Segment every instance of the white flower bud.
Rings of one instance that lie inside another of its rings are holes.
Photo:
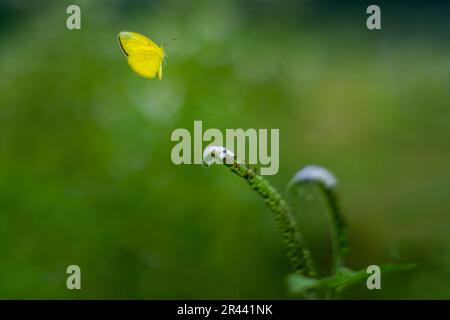
[[[300,184],[307,182],[313,182],[321,184],[327,188],[332,189],[336,188],[337,184],[337,180],[335,176],[328,170],[326,168],[315,165],[308,165],[296,173],[289,183],[288,186],[288,190],[290,190],[294,187]]]
[[[223,163],[232,164],[234,160],[234,153],[231,151],[223,147],[219,146],[209,146],[204,150],[203,157],[203,164],[207,167],[214,163],[223,164]]]

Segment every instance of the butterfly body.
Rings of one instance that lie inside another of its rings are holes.
[[[125,31],[119,33],[119,43],[123,52],[127,57],[128,63],[134,72],[143,77],[153,79],[156,75],[160,79],[162,79],[162,65],[166,56],[163,48],[158,46],[148,38],[138,33]]]

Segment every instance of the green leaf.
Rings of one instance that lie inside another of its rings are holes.
[[[368,275],[365,269],[357,271],[353,271],[349,269],[341,269],[339,273],[333,276],[317,279],[304,276],[296,273],[288,275],[287,280],[290,292],[296,294],[304,295],[312,291],[329,290],[341,290],[352,284],[361,282],[367,279]],[[386,264],[380,266],[381,273],[384,274],[394,272],[411,270],[417,266],[416,264]]]

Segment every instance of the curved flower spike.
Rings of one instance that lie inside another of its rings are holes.
[[[231,151],[223,147],[219,146],[209,146],[204,150],[203,157],[203,165],[207,167],[211,166],[210,165],[215,163],[220,164],[226,163],[227,164],[232,164],[234,161],[234,153]]]
[[[263,198],[265,203],[273,214],[275,218],[277,226],[283,238],[285,244],[288,250],[288,256],[295,270],[299,273],[309,277],[314,277],[316,274],[310,252],[306,244],[288,205],[274,187],[266,180],[261,176],[257,174],[255,170],[244,163],[239,163],[231,151],[221,146],[209,146],[204,150],[203,157],[203,164],[207,167],[214,163],[222,163],[232,172],[246,180],[253,190],[259,194]]]
[[[330,211],[333,228],[334,258],[334,273],[339,273],[344,267],[344,260],[349,250],[347,230],[346,222],[339,204],[338,196],[336,191],[337,181],[336,177],[327,169],[316,165],[308,165],[296,173],[289,183],[287,189],[289,191],[293,193],[302,185],[306,183],[314,183],[318,184],[326,199]]]

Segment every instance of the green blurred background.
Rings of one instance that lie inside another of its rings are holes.
[[[289,298],[285,278],[290,269],[281,238],[265,205],[246,183],[220,165],[207,169],[199,165],[175,166],[171,161],[171,132],[178,127],[192,129],[194,120],[202,120],[204,128],[280,128],[280,169],[278,175],[266,177],[281,192],[295,171],[310,163],[326,166],[338,176],[343,206],[349,222],[351,247],[349,266],[356,269],[387,262],[419,262],[419,268],[410,272],[382,277],[382,291],[368,291],[362,283],[346,291],[344,298],[450,298],[450,45],[448,39],[450,5],[437,2],[378,2],[382,11],[382,31],[370,31],[365,27],[369,2],[297,1],[23,1],[1,0],[0,11],[0,298],[133,298],[144,299],[193,298]],[[330,239],[327,220],[320,194],[310,187],[297,199],[289,198],[322,276],[330,269]],[[130,70],[117,42],[117,33],[124,30],[141,32],[166,48],[168,57],[162,81],[139,78]],[[66,267],[72,263],[82,267],[82,291],[66,289]],[[82,30],[66,30],[66,7],[72,3],[81,6]]]

